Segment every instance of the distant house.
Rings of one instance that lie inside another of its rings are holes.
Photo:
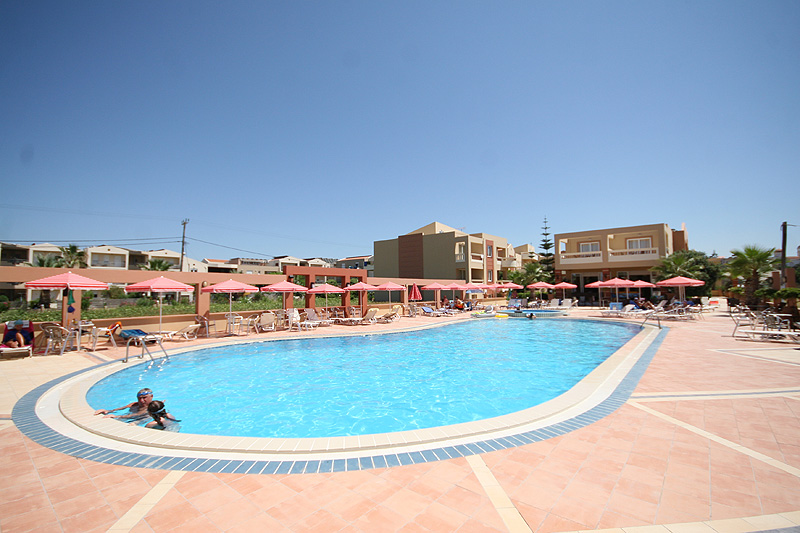
[[[214,259],[204,258],[202,262],[205,264],[209,273],[215,272],[220,273],[237,273],[237,265],[231,263],[227,260],[219,259]]]
[[[374,242],[374,276],[381,277],[421,278],[434,279],[455,279],[478,283],[492,283],[503,277],[506,271],[520,269],[523,263],[523,259],[508,242],[505,238],[484,233],[469,234],[436,221],[423,227],[393,239]]]
[[[368,276],[372,276],[374,271],[374,256],[370,255],[363,256],[356,256],[343,258],[336,261],[334,265],[336,268],[359,269],[366,269],[368,272]]]
[[[127,249],[109,245],[100,245],[86,248],[86,262],[89,268],[128,270],[129,262],[130,251]]]

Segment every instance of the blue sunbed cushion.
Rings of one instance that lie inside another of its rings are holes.
[[[611,310],[617,310],[621,311],[623,307],[623,304],[620,302],[611,302],[609,308]]]
[[[124,339],[128,339],[132,337],[138,337],[147,336],[148,333],[140,329],[129,329],[120,331],[119,336]]]

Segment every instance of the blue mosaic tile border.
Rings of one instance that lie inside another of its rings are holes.
[[[35,405],[43,394],[61,382],[84,372],[80,371],[53,380],[34,389],[20,399],[13,408],[12,419],[19,430],[27,437],[41,445],[65,454],[104,463],[130,467],[220,473],[279,474],[329,473],[391,467],[437,461],[485,453],[502,449],[511,448],[563,435],[591,424],[614,412],[628,400],[666,336],[668,328],[663,328],[614,391],[598,405],[579,415],[547,427],[510,436],[461,445],[440,447],[422,451],[330,460],[261,460],[239,460],[173,457],[122,452],[78,441],[58,433],[42,422],[35,413]]]

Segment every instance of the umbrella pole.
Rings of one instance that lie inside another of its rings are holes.
[[[157,332],[161,333],[162,329],[162,325],[163,305],[163,293],[159,293],[159,331]]]

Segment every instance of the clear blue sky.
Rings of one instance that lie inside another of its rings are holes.
[[[393,238],[436,220],[454,227],[506,237],[513,244],[540,243],[542,220],[547,215],[553,233],[663,222],[678,228],[686,222],[691,248],[722,255],[748,244],[779,247],[781,221],[800,224],[800,1],[437,2],[267,2],[125,1],[63,2],[4,0],[0,5],[0,175],[5,193],[0,202],[0,240],[22,242],[65,241],[180,250],[181,219],[188,218],[189,255],[197,259],[285,255],[339,257],[372,253],[372,241]],[[800,244],[800,228],[790,228],[789,253]]]

